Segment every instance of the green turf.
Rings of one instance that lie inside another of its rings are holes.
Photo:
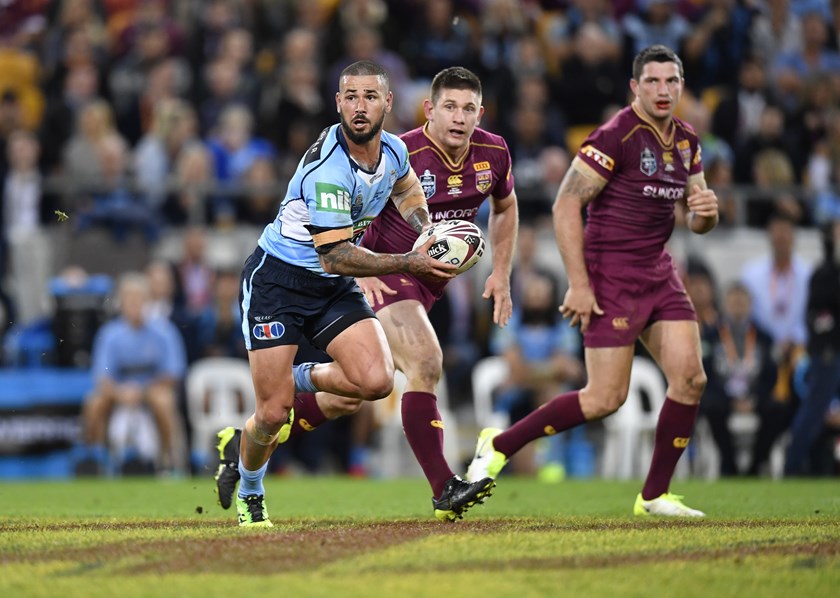
[[[454,525],[434,521],[427,485],[421,480],[368,481],[323,477],[267,480],[268,504],[276,527],[270,530],[239,530],[233,514],[216,506],[210,479],[2,483],[0,492],[0,596],[239,596],[243,595],[404,596],[650,596],[657,593],[684,596],[831,596],[840,588],[840,485],[836,480],[676,482],[671,490],[686,495],[686,503],[710,513],[706,520],[641,520],[630,515],[639,482],[573,481],[549,485],[530,480],[501,478],[495,496]]]

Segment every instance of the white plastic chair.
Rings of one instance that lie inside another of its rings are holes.
[[[396,369],[394,379],[394,389],[390,395],[374,403],[376,418],[381,430],[379,451],[376,466],[379,475],[384,478],[407,477],[423,474],[417,463],[403,431],[400,404],[407,382],[406,376],[400,371]],[[439,413],[444,424],[444,456],[451,466],[459,465],[459,438],[457,421],[448,404],[448,394],[446,377],[443,373],[435,391]]]
[[[663,376],[653,361],[643,357],[635,357],[633,361],[627,400],[617,412],[604,419],[605,437],[602,459],[602,475],[607,478],[630,479],[641,477],[645,475],[649,466],[653,448],[653,434],[655,430],[660,410],[665,400],[666,386]],[[649,399],[649,409],[646,409],[642,397],[643,393]]]
[[[493,391],[508,379],[509,373],[509,367],[504,357],[498,356],[490,356],[478,360],[471,373],[476,424],[481,428],[492,427],[506,429],[510,423],[508,414],[495,412],[493,406]]]
[[[219,430],[228,426],[242,427],[247,419],[255,410],[256,400],[249,366],[247,361],[235,358],[212,357],[199,360],[192,364],[188,371],[186,382],[187,410],[193,430],[191,448],[193,455],[208,462]]]

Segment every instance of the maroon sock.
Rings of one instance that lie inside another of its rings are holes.
[[[698,411],[700,405],[687,405],[667,398],[660,412],[655,434],[653,455],[649,471],[642,492],[643,499],[650,500],[658,497],[667,492],[678,461],[685,449],[692,433]]]
[[[430,393],[411,391],[403,393],[401,405],[401,413],[404,432],[414,454],[432,488],[434,497],[439,497],[447,480],[451,478],[454,474],[446,462],[443,451],[443,426],[436,402],[436,396]]]
[[[528,443],[538,438],[555,434],[572,428],[584,423],[586,419],[581,408],[579,398],[579,391],[572,391],[558,396],[548,403],[532,412],[505,431],[494,438],[493,445],[496,450],[509,457],[515,453]]]
[[[319,407],[314,393],[296,393],[294,403],[294,422],[291,429],[290,438],[292,438],[313,430],[326,421],[326,417]]]

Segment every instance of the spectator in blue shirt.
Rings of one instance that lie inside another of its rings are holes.
[[[103,465],[107,462],[106,438],[109,419],[112,411],[118,405],[129,406],[146,405],[151,412],[158,427],[162,456],[160,464],[162,470],[170,470],[183,462],[182,456],[176,456],[176,448],[182,445],[183,432],[177,410],[177,397],[185,373],[186,363],[183,342],[178,331],[167,319],[146,316],[146,307],[149,300],[149,286],[145,276],[138,273],[127,273],[122,278],[118,286],[119,316],[104,325],[97,333],[93,347],[92,372],[95,382],[95,389],[85,402],[83,413],[86,442],[90,448],[89,455]]]

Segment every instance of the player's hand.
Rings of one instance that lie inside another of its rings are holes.
[[[380,279],[376,277],[363,277],[356,279],[356,282],[364,294],[369,304],[372,306],[383,303],[383,293],[387,295],[395,295],[396,291],[392,289]]]
[[[686,202],[689,209],[698,216],[709,218],[716,218],[718,215],[718,199],[715,193],[712,189],[703,189],[698,185],[694,184],[691,195],[687,198]]]
[[[565,320],[571,317],[570,324],[574,328],[580,322],[581,332],[586,331],[589,325],[592,314],[599,315],[605,314],[598,304],[593,291],[589,285],[582,287],[570,287],[565,294],[563,304],[558,308]]]
[[[507,276],[498,276],[493,272],[487,279],[482,297],[485,299],[492,297],[494,302],[493,311],[493,321],[500,327],[504,327],[508,323],[512,313],[512,302],[510,290],[509,280]]]
[[[437,238],[434,234],[428,240],[416,249],[406,254],[409,259],[409,272],[419,277],[434,281],[447,281],[452,279],[458,274],[458,270],[457,266],[440,261],[429,256],[428,251]]]

